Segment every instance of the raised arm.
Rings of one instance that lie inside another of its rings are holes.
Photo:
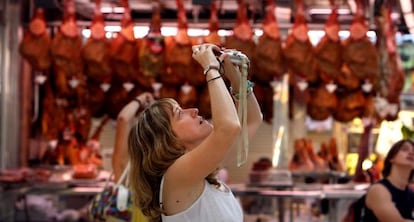
[[[128,162],[128,138],[129,132],[136,118],[139,109],[141,109],[147,106],[149,102],[153,100],[153,96],[147,92],[141,94],[135,98],[126,105],[123,108],[117,116],[116,129],[114,148],[112,159],[112,168],[114,173],[115,181],[118,181]]]
[[[248,93],[247,98],[247,118],[248,132],[249,138],[252,138],[255,134],[259,126],[261,125],[263,118],[261,111],[253,90]],[[238,91],[240,87],[241,78],[241,74],[240,67],[233,65],[229,58],[227,54],[221,55],[221,59],[225,59],[223,61],[224,71],[224,75],[230,80],[232,90],[235,95],[239,93]],[[239,99],[235,98],[236,106],[237,107],[238,100]]]
[[[192,186],[196,183],[202,182],[206,176],[213,172],[219,165],[235,142],[240,132],[241,127],[235,106],[226,86],[224,81],[219,72],[219,63],[212,50],[218,50],[217,46],[210,44],[204,44],[199,46],[194,46],[193,58],[202,66],[205,71],[205,76],[211,102],[212,118],[212,126],[208,127],[210,132],[204,136],[196,143],[188,146],[186,150],[191,150],[177,160],[168,170],[170,174],[175,175],[177,181],[180,181],[180,186]]]

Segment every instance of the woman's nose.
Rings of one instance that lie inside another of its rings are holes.
[[[191,111],[193,117],[199,116],[198,115],[199,110],[197,108],[193,108],[191,109],[192,113]]]

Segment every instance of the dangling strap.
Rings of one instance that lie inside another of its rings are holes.
[[[239,93],[238,116],[241,124],[241,129],[242,129],[241,133],[240,138],[238,141],[237,164],[238,167],[242,166],[247,160],[249,144],[248,138],[247,115],[247,77],[248,61],[244,61],[241,65],[241,76],[239,92]]]
[[[163,175],[161,181],[160,185],[159,198],[159,200],[160,208],[163,209],[163,205],[162,198],[163,200],[162,196],[163,188],[164,177]]]
[[[125,179],[125,185],[128,186],[129,184],[129,180],[127,175],[128,175],[130,167],[130,161],[128,161],[127,165],[124,170],[116,184],[117,186],[123,183]]]

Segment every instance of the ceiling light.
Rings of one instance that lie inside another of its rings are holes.
[[[333,9],[327,8],[312,8],[314,9],[309,9],[309,14],[331,14],[332,10]],[[338,9],[337,12],[339,14],[349,14],[352,12],[348,9],[342,8],[340,9]]]

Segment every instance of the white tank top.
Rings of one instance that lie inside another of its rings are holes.
[[[198,199],[189,207],[183,211],[173,215],[166,215],[162,214],[161,217],[163,222],[231,222],[243,222],[243,212],[239,203],[229,188],[225,184],[221,183],[224,187],[226,191],[219,190],[212,185],[205,181],[204,189],[202,193]],[[162,209],[162,195],[164,176],[161,181],[160,190],[160,198],[159,198],[161,207]]]

